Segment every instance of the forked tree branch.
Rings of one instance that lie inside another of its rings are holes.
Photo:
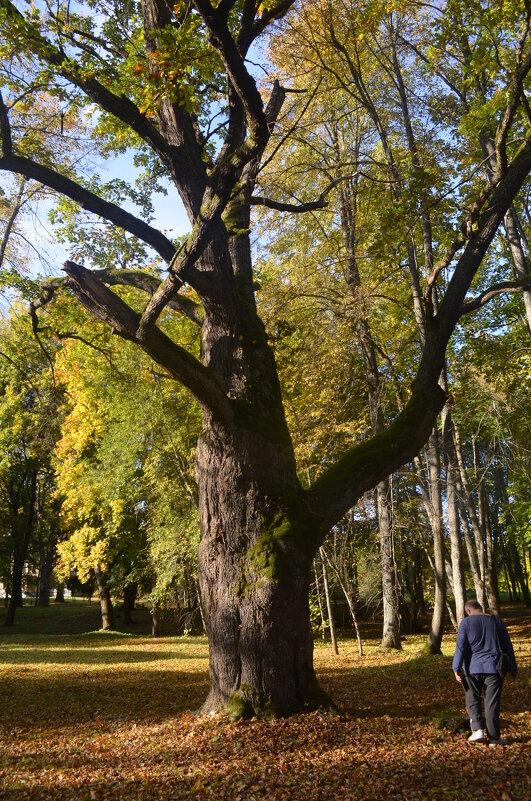
[[[115,270],[107,268],[105,269],[93,271],[97,278],[109,286],[116,286],[120,285],[133,287],[153,296],[163,282],[160,279],[148,273],[132,270]],[[167,304],[168,308],[181,313],[188,317],[192,321],[198,325],[202,325],[203,317],[201,305],[186,297],[179,295],[175,295]]]
[[[125,94],[116,95],[87,70],[83,70],[62,51],[37,30],[36,25],[29,22],[10,0],[0,0],[0,10],[4,10],[7,18],[15,22],[28,38],[37,56],[56,70],[62,76],[80,89],[101,108],[129,127],[158,154],[162,161],[173,175],[179,176],[183,170],[189,169],[189,154],[187,161],[181,153],[181,148],[175,145],[170,145],[157,129]],[[201,162],[199,157],[196,161]]]
[[[130,286],[152,296],[161,284],[161,280],[155,276],[141,271],[105,268],[91,271],[94,276],[103,283],[109,286]],[[168,308],[183,314],[196,324],[201,326],[203,319],[202,309],[200,305],[189,298],[177,295],[168,304]],[[33,311],[45,306],[51,301],[55,292],[62,288],[68,288],[69,284],[68,278],[51,278],[40,281],[41,297],[32,302],[31,307]]]
[[[231,152],[230,141],[225,142],[212,173],[202,200],[201,209],[190,234],[170,263],[168,277],[159,287],[145,308],[139,323],[137,334],[139,339],[143,339],[148,331],[155,323],[162,311],[175,296],[184,281],[188,281],[200,292],[204,285],[199,272],[195,271],[192,281],[191,272],[195,264],[211,241],[211,237],[216,225],[229,204],[233,190],[245,167],[259,158],[263,151],[284,101],[285,95],[279,83],[275,82],[267,105],[263,112],[266,125],[266,138],[260,144],[251,137]]]
[[[141,341],[136,334],[141,316],[109,289],[89,270],[68,260],[63,268],[68,278],[69,287],[90,314],[111,327],[114,333],[141,346],[148,355],[165,368],[172,377],[184,385],[196,398],[203,408],[207,409],[221,420],[232,420],[233,412],[230,402],[213,371],[172,340],[154,325],[147,332]]]
[[[267,141],[269,134],[261,96],[254,79],[245,66],[244,59],[245,53],[239,50],[230,32],[225,14],[214,8],[208,0],[193,0],[194,5],[204,21],[210,42],[219,54],[226,68],[228,76],[244,108],[251,137],[256,147],[263,147]]]

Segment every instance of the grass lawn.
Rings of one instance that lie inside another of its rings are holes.
[[[343,718],[315,712],[278,721],[254,721],[231,724],[221,717],[202,719],[194,716],[208,690],[208,659],[206,638],[167,637],[155,640],[142,632],[148,623],[141,614],[135,627],[113,634],[90,630],[99,626],[98,605],[78,602],[61,607],[17,610],[17,627],[0,630],[0,799],[56,801],[210,799],[237,801],[384,799],[459,801],[509,801],[529,798],[529,677],[531,670],[531,616],[515,606],[505,612],[521,669],[516,681],[507,680],[502,701],[503,734],[511,741],[505,749],[468,744],[465,732],[436,727],[438,717],[465,718],[464,695],[449,670],[455,635],[450,631],[443,642],[444,656],[428,657],[419,654],[426,637],[407,636],[402,653],[382,653],[372,630],[365,640],[366,656],[358,657],[353,640],[340,641],[340,657],[334,657],[328,644],[316,641],[315,664],[321,683],[345,713]]]

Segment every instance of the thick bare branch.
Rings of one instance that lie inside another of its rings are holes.
[[[510,101],[498,126],[495,137],[495,148],[497,159],[497,178],[504,172],[507,166],[506,140],[513,120],[524,93],[524,82],[531,69],[531,51],[524,60],[518,67],[513,76],[509,87]]]
[[[153,248],[166,262],[170,262],[175,252],[175,248],[172,242],[159,231],[113,203],[105,200],[71,179],[52,169],[25,157],[13,155],[4,155],[0,160],[0,170],[4,170],[24,176],[29,179],[35,180],[48,187],[75,201],[83,208],[105,219],[137,237]]]
[[[93,275],[103,283],[109,286],[129,286],[140,290],[148,294],[153,295],[162,282],[159,278],[146,272],[131,270],[123,270],[106,268],[92,271]],[[58,290],[69,286],[68,278],[53,278],[41,280],[40,285],[42,293],[41,297],[32,302],[30,310],[33,316],[37,309],[44,307],[52,300],[54,293]],[[168,307],[175,311],[182,313],[195,323],[201,325],[203,317],[201,306],[187,297],[177,296],[168,303]]]
[[[464,315],[479,309],[495,297],[501,294],[520,292],[531,289],[531,275],[528,278],[514,281],[507,281],[498,283],[493,285],[476,297],[464,303],[461,308],[460,312],[460,316]]]
[[[267,141],[269,135],[267,122],[261,97],[254,79],[248,71],[244,62],[244,53],[240,52],[230,32],[225,16],[214,9],[208,0],[193,0],[194,4],[204,21],[206,26],[210,42],[218,52],[225,66],[230,80],[244,108],[251,137],[256,147],[263,147]]]
[[[304,213],[310,211],[326,208],[328,206],[327,195],[342,181],[352,176],[343,176],[331,182],[321,194],[317,200],[305,203],[295,204],[277,201],[267,198],[259,197],[255,196],[251,197],[251,204],[264,206],[268,208],[280,211],[284,211],[294,213]]]
[[[131,270],[122,270],[104,269],[93,271],[96,276],[104,283],[110,286],[115,285],[119,285],[130,286],[139,289],[148,294],[153,296],[163,282],[155,276],[141,271]],[[168,308],[182,313],[195,323],[201,325],[203,317],[201,306],[189,298],[177,295],[167,303]]]
[[[147,304],[141,317],[137,331],[138,338],[142,340],[145,336],[147,330],[154,325],[163,309],[175,298],[178,291],[189,276],[190,271],[208,243],[213,224],[225,206],[220,197],[212,199],[205,216],[200,214],[195,223],[191,233],[170,264],[168,277],[158,287]]]
[[[322,536],[345,514],[366,491],[374,487],[389,474],[413,459],[428,439],[435,419],[444,405],[445,395],[435,382],[433,392],[429,394],[419,389],[414,390],[410,400],[393,424],[385,431],[351,449],[334,465],[330,468],[309,489],[310,505],[320,519]]]

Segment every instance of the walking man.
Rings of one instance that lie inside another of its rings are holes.
[[[470,718],[472,733],[468,739],[473,743],[485,741],[484,730],[485,722],[490,746],[504,745],[508,742],[500,737],[499,717],[503,678],[497,671],[497,664],[502,652],[509,655],[509,673],[514,677],[517,671],[516,660],[512,644],[505,625],[498,617],[485,614],[480,604],[474,600],[468,600],[465,605],[465,617],[460,624],[457,636],[456,648],[452,666],[456,680],[464,685],[466,693],[466,708]],[[485,693],[485,719],[482,713],[481,695],[484,687]]]

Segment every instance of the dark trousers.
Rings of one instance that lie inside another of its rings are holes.
[[[471,727],[473,731],[484,728],[485,721],[489,739],[498,740],[500,736],[499,718],[503,678],[496,674],[474,674],[466,676],[466,704],[467,712],[471,721]],[[485,716],[483,718],[481,698],[483,687],[484,689],[484,700]]]

